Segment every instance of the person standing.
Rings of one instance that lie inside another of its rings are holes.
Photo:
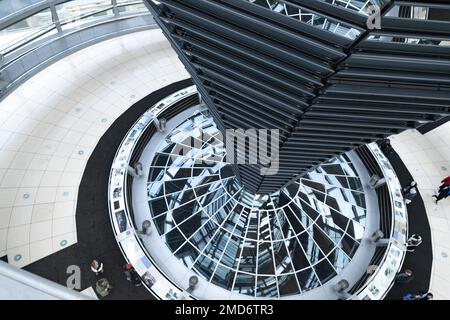
[[[413,199],[414,199],[417,194],[417,189],[414,187],[412,187],[408,192],[404,194],[405,202],[407,204],[411,203]]]
[[[91,266],[91,271],[95,273],[98,276],[102,274],[103,274],[104,270],[103,269],[103,263],[98,261],[99,260],[94,259],[91,263],[90,268]]]
[[[433,197],[435,198],[435,202],[437,205],[438,201],[439,201],[446,198],[450,195],[450,186],[447,186],[440,190],[440,191],[438,195],[433,195]]]
[[[110,294],[111,291],[113,287],[111,285],[108,280],[109,279],[104,278],[100,278],[96,283],[95,290],[97,294],[101,297],[105,297]]]
[[[422,238],[420,235],[414,234],[407,240],[406,247],[406,251],[409,252],[414,252],[418,246],[422,243]]]
[[[383,139],[380,145],[380,148],[382,152],[386,155],[390,155],[388,154],[392,153],[393,149],[391,144],[390,139]]]
[[[417,184],[415,181],[412,181],[409,185],[403,188],[403,194],[405,194],[409,192],[412,188],[416,188]]]
[[[133,285],[137,287],[138,287],[142,285],[142,283],[141,279],[138,274],[135,270],[136,269],[132,269],[131,274],[131,278],[130,280]]]
[[[136,286],[141,286],[142,284],[141,280],[139,276],[131,264],[127,263],[123,266],[123,270],[127,280],[134,284]]]
[[[396,275],[395,282],[401,284],[407,284],[411,282],[414,278],[413,272],[409,269],[407,269],[402,273],[400,273]]]
[[[131,264],[127,263],[123,265],[123,271],[126,277],[127,281],[131,281],[132,274],[133,268]]]

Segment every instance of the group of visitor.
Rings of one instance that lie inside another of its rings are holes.
[[[100,260],[94,259],[91,263],[90,268],[92,272],[94,272],[98,279],[96,283],[96,291],[99,296],[104,297],[108,295],[111,291],[113,287],[111,285],[107,278],[103,277],[104,271],[104,265]],[[122,268],[124,274],[127,280],[137,287],[142,285],[141,279],[131,264],[125,263]]]

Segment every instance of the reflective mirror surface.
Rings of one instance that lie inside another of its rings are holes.
[[[364,231],[366,215],[366,203],[361,183],[354,167],[345,155],[335,158],[275,193],[268,195],[249,194],[239,183],[233,174],[232,166],[224,161],[225,149],[212,118],[199,112],[184,122],[168,135],[158,147],[148,177],[147,191],[150,210],[159,234],[176,257],[188,268],[207,281],[231,291],[257,297],[279,297],[302,293],[320,286],[341,272],[350,261],[358,248]]]

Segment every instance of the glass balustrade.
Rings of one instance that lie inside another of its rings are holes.
[[[33,13],[26,17],[18,21],[14,21],[9,25],[0,31],[0,55],[4,57],[11,54],[20,49],[28,46],[38,41],[60,34],[64,34],[79,29],[84,28],[90,25],[109,20],[149,13],[142,0],[73,0],[71,1],[55,1],[48,1],[48,7],[36,13]],[[4,19],[12,18],[12,13]]]

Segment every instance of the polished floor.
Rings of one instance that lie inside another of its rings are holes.
[[[80,181],[88,159],[100,138],[116,119],[134,103],[150,93],[173,82],[187,78],[187,73],[159,29],[125,36],[97,44],[63,59],[36,75],[0,103],[0,201],[0,257],[7,255],[11,264],[22,267],[78,242],[75,224],[75,210]]]
[[[439,127],[423,135],[416,130],[407,131],[397,136],[391,137],[392,145],[410,172],[414,180],[418,183],[419,191],[423,199],[431,228],[433,257],[433,268],[431,280],[430,290],[434,295],[436,299],[450,299],[450,197],[435,204],[433,196],[439,186],[442,179],[450,175],[450,135],[450,121]]]
[[[143,99],[129,107],[110,127],[95,147],[86,166],[81,180],[76,209],[77,243],[64,250],[59,251],[49,256],[34,262],[26,266],[26,270],[63,285],[67,282],[67,266],[76,265],[80,267],[81,274],[80,285],[82,291],[93,287],[98,279],[90,269],[90,262],[95,258],[104,263],[104,275],[114,288],[108,296],[101,299],[154,299],[150,292],[142,286],[136,287],[126,280],[122,267],[126,263],[115,237],[111,225],[108,204],[108,186],[110,171],[110,165],[123,138],[127,133],[129,129],[145,111],[170,93],[181,89],[192,84],[189,79],[165,87],[152,93]]]

